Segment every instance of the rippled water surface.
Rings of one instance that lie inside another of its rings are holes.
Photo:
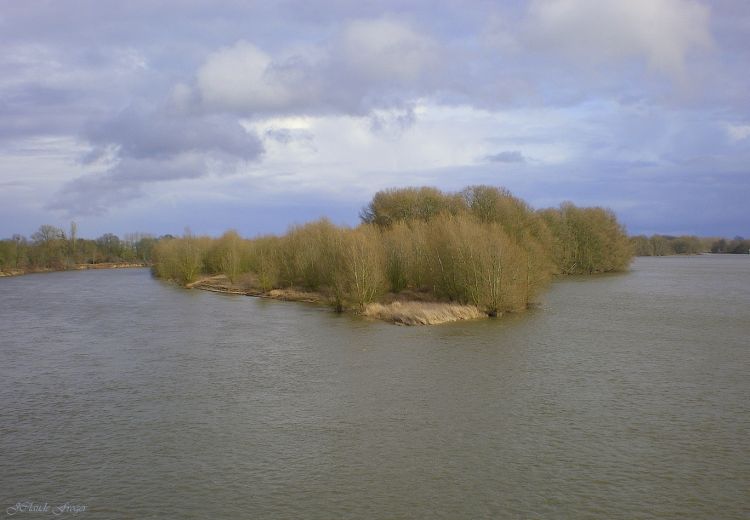
[[[319,307],[180,289],[152,279],[146,269],[43,274],[0,280],[0,518],[17,502],[87,505],[77,518],[451,518],[749,518],[750,506],[750,257],[738,255],[638,259],[628,274],[563,280],[552,285],[539,310],[503,319],[421,328],[399,327],[336,314]],[[30,512],[17,518],[42,517]]]

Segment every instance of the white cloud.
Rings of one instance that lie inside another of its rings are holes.
[[[314,85],[306,81],[305,71],[307,64],[301,62],[299,57],[275,60],[269,55],[250,43],[240,40],[234,46],[220,49],[209,56],[197,73],[197,86],[203,102],[212,108],[247,111],[283,110],[306,99],[316,97],[317,93]]]
[[[726,124],[726,130],[729,137],[732,142],[736,142],[744,140],[750,138],[750,125],[744,125]]]
[[[351,21],[327,41],[317,44],[293,45],[271,54],[244,40],[211,53],[197,72],[195,90],[206,109],[237,111],[252,115],[276,113],[310,113],[329,112],[366,115],[373,107],[406,105],[411,94],[424,88],[440,64],[438,44],[401,21],[379,18]],[[180,87],[173,92],[173,101],[178,107],[191,99],[191,93]]]
[[[573,139],[563,140],[558,137],[563,129],[572,136],[581,134],[588,124],[572,110],[554,109],[535,110],[525,109],[491,112],[465,106],[449,107],[423,101],[415,104],[414,111],[418,116],[410,126],[386,125],[374,132],[369,118],[334,115],[299,117],[279,117],[247,122],[248,129],[261,135],[288,130],[291,140],[268,139],[264,141],[265,154],[262,165],[248,165],[248,176],[262,178],[264,189],[280,192],[314,191],[332,194],[354,190],[370,194],[377,190],[396,185],[434,183],[433,179],[423,177],[423,172],[476,167],[480,159],[504,149],[517,150],[518,157],[534,157],[534,165],[551,165],[560,164],[586,153]],[[399,111],[388,112],[380,110],[376,113],[382,118],[398,117]],[[514,164],[505,165],[500,169],[525,168],[524,161],[516,160]],[[294,139],[303,134],[305,139]]]
[[[393,82],[410,84],[417,81],[438,64],[438,46],[432,39],[419,33],[404,22],[386,19],[376,19],[374,20],[358,20],[350,22],[343,31],[339,44],[341,55],[347,69],[363,80]]]
[[[636,57],[645,59],[651,69],[679,79],[683,76],[687,54],[692,50],[710,47],[712,42],[709,30],[709,8],[693,0],[535,0],[529,9],[531,36],[533,42],[546,48],[559,49],[574,58],[587,60],[599,63]]]

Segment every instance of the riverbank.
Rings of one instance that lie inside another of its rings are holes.
[[[58,272],[76,270],[103,269],[143,268],[149,266],[145,263],[119,262],[103,262],[94,264],[75,264],[61,269],[45,268],[12,269],[6,270],[0,270],[0,277],[6,277],[19,276],[29,274],[41,273]]]
[[[383,303],[370,303],[363,309],[347,308],[343,310],[360,314],[366,317],[401,325],[434,325],[458,321],[479,319],[488,317],[487,313],[483,312],[475,306],[421,299],[416,293],[411,300],[399,295],[392,295]],[[225,275],[215,275],[185,285],[186,288],[229,294],[241,295],[287,301],[303,302],[324,305],[333,305],[331,296],[324,293],[307,291],[299,288],[275,289],[264,291],[255,285],[254,277],[246,276],[233,285]]]

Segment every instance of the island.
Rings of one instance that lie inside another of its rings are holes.
[[[634,254],[628,236],[612,211],[597,207],[578,207],[569,202],[552,209],[535,210],[503,188],[482,185],[468,187],[458,192],[444,192],[428,186],[379,191],[361,213],[358,227],[337,226],[326,218],[290,228],[283,236],[271,235],[245,239],[232,230],[217,238],[189,234],[157,242],[153,249],[153,272],[156,277],[178,283],[188,288],[329,305],[338,312],[349,312],[404,325],[433,324],[520,312],[534,306],[536,296],[555,275],[586,275],[627,270]]]

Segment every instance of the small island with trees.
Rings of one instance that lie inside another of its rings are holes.
[[[194,288],[283,299],[325,303],[340,311],[349,310],[371,317],[402,324],[429,324],[522,311],[533,305],[537,294],[555,274],[591,274],[627,270],[633,255],[627,234],[611,211],[600,208],[581,208],[567,202],[558,208],[537,211],[504,189],[487,186],[473,186],[451,194],[429,187],[393,189],[379,192],[361,212],[361,224],[355,228],[337,226],[326,219],[292,227],[285,235],[244,239],[232,230],[217,239],[190,235],[157,242],[153,251],[153,271],[156,276]]]

